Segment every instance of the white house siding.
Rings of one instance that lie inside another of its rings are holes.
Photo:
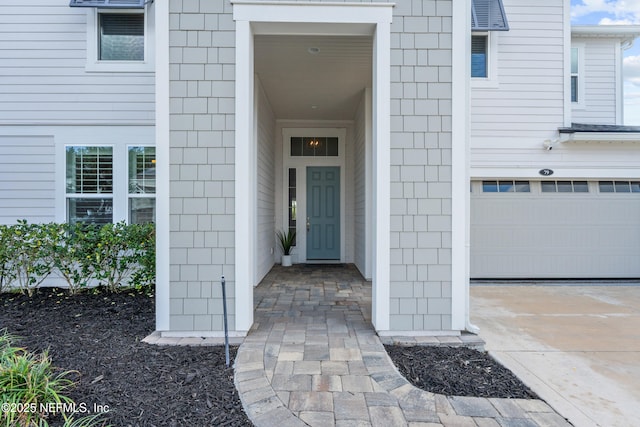
[[[16,135],[12,136],[0,135],[0,224],[14,225],[17,219],[25,219],[33,223],[44,223],[54,221],[55,217],[55,187],[54,138],[50,136],[22,136]]]
[[[275,117],[268,100],[257,78],[256,79],[258,110],[257,119],[258,126],[257,133],[258,157],[257,170],[257,234],[256,261],[257,265],[254,283],[257,284],[268,272],[274,263],[275,241],[275,190],[276,186],[275,177]]]
[[[370,209],[367,198],[367,188],[371,178],[370,164],[371,160],[370,132],[370,126],[371,118],[366,114],[370,112],[370,91],[364,91],[354,122],[354,196],[354,262],[365,278],[371,278],[370,265],[371,254],[370,245],[371,241],[367,234],[367,226],[370,221]]]
[[[235,221],[234,151],[235,71],[235,24],[232,18],[232,7],[229,1],[191,0],[170,0],[169,28],[170,32],[170,238],[170,330],[175,331],[222,331],[223,324],[220,276],[226,276],[230,329],[235,331]]]
[[[564,15],[568,2],[560,0],[543,0],[535,2],[523,0],[504,0],[504,5],[510,28],[507,32],[492,32],[490,37],[497,37],[497,76],[492,76],[488,85],[480,79],[472,79],[471,120],[471,176],[482,176],[486,169],[516,166],[520,167],[545,165],[548,157],[542,145],[545,140],[557,138],[557,129],[564,125]]]
[[[390,288],[390,329],[398,331],[447,330],[451,328],[451,102],[452,97],[451,74],[452,54],[451,49],[452,1],[412,2],[396,2],[391,30],[391,249]]]
[[[66,123],[101,123],[105,124],[128,123],[152,124],[154,120],[154,76],[152,72],[138,73],[87,72],[87,15],[94,12],[94,8],[70,8],[68,0],[3,0],[0,4],[0,124],[33,124],[54,123],[58,125]]]
[[[620,48],[618,40],[602,38],[598,39],[579,38],[572,38],[572,42],[579,43],[583,49],[584,75],[579,76],[579,80],[584,86],[584,98],[579,107],[572,107],[572,121],[578,123],[601,124],[621,124],[616,122],[616,69],[617,61],[616,50]]]

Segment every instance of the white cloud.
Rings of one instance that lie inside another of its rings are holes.
[[[613,19],[606,17],[604,18],[603,18],[599,21],[598,25],[633,25],[637,23],[627,19]]]
[[[574,20],[590,14],[606,14],[611,16],[604,19],[608,19],[613,23],[619,22],[629,24],[640,24],[640,0],[577,0],[572,2],[571,11],[571,15]],[[601,19],[601,24],[604,24]]]
[[[640,90],[640,55],[636,56],[629,56],[625,57],[623,61],[624,67],[624,73],[625,81],[637,86]]]
[[[624,122],[628,125],[640,125],[640,55],[636,56],[629,56],[624,59],[624,75],[625,79],[624,88],[624,113]]]

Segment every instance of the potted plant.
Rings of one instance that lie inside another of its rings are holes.
[[[285,232],[283,231],[277,231],[276,235],[280,244],[283,253],[281,265],[287,267],[292,265],[291,256],[291,251],[294,246],[295,242],[296,232],[295,230],[290,229]]]

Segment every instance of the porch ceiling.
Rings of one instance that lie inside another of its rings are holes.
[[[255,69],[277,118],[297,120],[350,120],[354,118],[362,90],[372,85],[372,38],[367,36],[318,36],[256,35],[254,43]]]

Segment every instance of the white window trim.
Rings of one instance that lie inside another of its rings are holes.
[[[487,77],[471,77],[471,84],[472,88],[496,89],[499,87],[498,76],[498,42],[499,32],[495,31],[490,31],[486,32],[472,32],[472,36],[487,36]]]
[[[61,222],[69,222],[69,215],[67,205],[67,200],[74,198],[78,199],[83,198],[96,198],[94,199],[109,198],[112,200],[112,223],[118,222],[119,215],[121,208],[121,200],[117,197],[118,191],[118,182],[116,173],[122,173],[117,166],[117,148],[112,144],[91,144],[73,143],[62,145],[63,153],[63,157],[62,168],[64,172],[64,178],[62,181],[63,204],[62,211],[63,218]],[[91,147],[112,148],[112,193],[67,193],[66,188],[66,184],[67,158],[66,153],[68,147]]]
[[[125,149],[126,157],[126,220],[127,224],[131,224],[130,217],[131,199],[152,199],[156,200],[157,188],[157,180],[156,183],[156,193],[131,193],[129,187],[129,170],[130,166],[129,161],[129,152],[130,148],[137,147],[148,147],[155,148],[155,144],[135,144],[131,143],[126,145]],[[156,154],[156,166],[157,164],[157,152]],[[156,171],[156,178],[157,176],[157,169]],[[156,215],[157,213],[157,207],[156,209]]]
[[[148,6],[143,9],[109,9],[87,8],[87,33],[86,37],[87,43],[87,60],[85,70],[88,72],[153,72],[155,68],[155,31],[154,24],[153,7]],[[144,61],[99,61],[98,54],[99,37],[98,32],[99,21],[98,17],[99,13],[134,14],[144,13]]]
[[[302,220],[296,222],[297,242],[295,254],[295,262],[307,262],[306,254],[307,244],[306,222],[303,220],[307,217],[306,168],[310,166],[336,166],[340,168],[340,262],[345,262],[346,244],[346,200],[345,151],[346,129],[342,128],[283,128],[283,177],[288,177],[288,170],[294,167],[297,171],[297,188],[296,192],[298,209],[297,214]],[[290,141],[292,137],[338,137],[338,156],[290,156]],[[288,197],[284,196],[283,201],[283,213],[281,224],[283,229],[288,229]],[[288,189],[288,179],[283,179],[282,186],[283,195],[287,195]]]
[[[578,79],[578,88],[577,90],[578,102],[573,102],[569,98],[572,109],[582,110],[586,108],[585,97],[585,44],[583,43],[577,43],[573,42],[571,45],[570,52],[574,48],[578,49],[578,71],[577,75]],[[571,71],[571,53],[569,57],[569,96],[571,96],[571,77],[574,75]]]

